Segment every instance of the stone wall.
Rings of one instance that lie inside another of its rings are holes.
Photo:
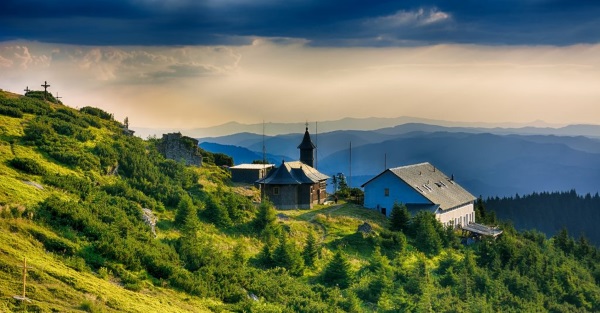
[[[183,135],[180,133],[170,133],[168,134],[164,134],[158,146],[158,150],[166,158],[174,160],[178,162],[183,160],[186,165],[202,166],[202,156],[199,151],[197,140]]]

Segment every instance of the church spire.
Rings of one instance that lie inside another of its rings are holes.
[[[309,166],[314,167],[314,150],[316,147],[313,143],[311,139],[310,135],[308,131],[308,127],[307,125],[304,136],[302,141],[298,147],[299,150],[300,148],[300,161],[305,164]]]

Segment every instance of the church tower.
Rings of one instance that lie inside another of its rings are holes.
[[[300,148],[300,161],[305,164],[309,166],[314,167],[314,150],[316,147],[313,143],[311,139],[310,135],[308,131],[308,127],[307,125],[306,130],[302,141],[298,147],[299,150]]]

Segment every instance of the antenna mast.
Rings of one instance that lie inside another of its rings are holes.
[[[265,124],[263,119],[262,132],[262,142],[263,162],[263,179],[266,175],[266,155],[265,136]],[[265,187],[264,181],[261,187],[261,203],[265,202],[264,201],[265,191]]]
[[[350,140],[349,159],[349,187],[352,188],[352,145]]]
[[[318,169],[317,164],[318,166],[318,123],[319,122],[315,121],[315,141],[316,145],[315,152],[315,169]]]

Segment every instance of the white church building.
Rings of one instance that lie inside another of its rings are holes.
[[[426,210],[434,213],[437,219],[445,226],[464,227],[470,223],[475,223],[474,205],[476,198],[454,181],[453,177],[448,177],[428,162],[394,168],[387,169],[362,185],[364,189],[364,207],[371,209],[375,209],[389,217],[394,203],[405,204],[413,216],[417,211]]]

